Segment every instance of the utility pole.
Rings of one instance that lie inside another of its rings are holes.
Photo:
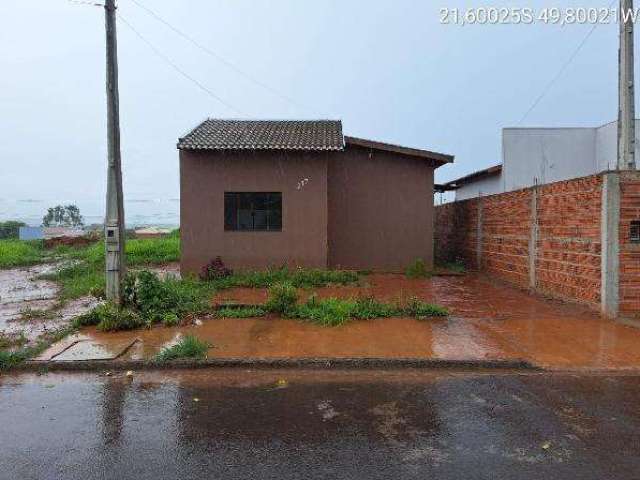
[[[125,257],[125,238],[123,196],[120,145],[119,106],[117,51],[116,22],[115,15],[115,0],[105,0],[106,50],[106,72],[108,155],[107,188],[105,226],[106,282],[106,299],[120,305],[122,301],[122,284],[126,272]]]
[[[635,97],[634,74],[634,38],[633,9],[633,0],[620,0],[620,35],[619,58],[619,106],[618,129],[618,157],[617,170],[635,170],[636,166],[635,157]]]

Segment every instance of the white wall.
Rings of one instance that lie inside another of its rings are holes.
[[[504,191],[510,191],[534,185],[536,178],[539,184],[549,183],[593,174],[599,170],[596,159],[596,137],[597,129],[593,128],[522,129],[516,129],[509,128],[503,130],[503,179]]]
[[[502,157],[503,167],[501,175],[482,179],[467,184],[456,191],[456,200],[478,197],[479,193],[488,194],[515,190],[532,186],[536,178],[539,184],[549,183],[592,175],[617,168],[617,121],[595,128],[504,128],[502,135]],[[636,142],[638,146],[637,163],[640,167],[640,120],[636,120]]]
[[[485,196],[503,192],[502,178],[500,174],[495,174],[491,176],[482,178],[464,185],[455,191],[455,196],[456,200],[461,200],[478,197],[479,195]]]

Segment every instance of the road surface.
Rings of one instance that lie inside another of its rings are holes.
[[[336,372],[294,371],[199,370],[191,371],[134,373],[133,378],[124,375],[62,374],[0,376],[0,479],[194,479],[217,478],[242,479],[507,479],[637,479],[640,471],[640,376],[626,375],[482,373],[395,371]]]

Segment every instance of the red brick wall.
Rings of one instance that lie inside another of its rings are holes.
[[[536,262],[536,288],[540,291],[553,296],[587,303],[595,307],[600,305],[600,265],[601,175],[582,178],[537,187],[537,208],[538,234]],[[521,190],[443,205],[436,207],[435,244],[437,259],[454,257],[456,252],[470,267],[476,268],[476,239],[478,210],[482,211],[482,261],[481,270],[493,276],[523,287],[529,287],[529,245],[534,217],[532,211],[534,188]]]
[[[528,252],[531,227],[531,207],[532,191],[528,189],[484,197],[480,200],[482,207],[482,262],[481,269],[490,274],[521,286],[529,286],[529,267]]]
[[[546,294],[580,301],[599,306],[601,294],[601,229],[602,176],[597,175],[545,185],[538,187],[538,225],[539,230],[536,263],[536,276],[537,288]]]
[[[630,222],[640,220],[640,172],[625,172],[621,174],[620,183],[621,194],[620,199],[620,220],[619,231],[620,253],[619,303],[620,316],[640,318],[640,244],[630,242]]]

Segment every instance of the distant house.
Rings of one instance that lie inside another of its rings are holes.
[[[445,183],[441,187],[442,191],[455,190],[455,200],[462,200],[517,190],[533,186],[584,177],[617,169],[617,122],[612,122],[598,127],[526,128],[504,128],[502,134],[502,164],[493,166]],[[640,126],[636,131],[636,144],[640,144]]]
[[[180,158],[181,211],[180,227],[182,251],[181,266],[183,273],[198,272],[208,261],[219,255],[231,268],[258,268],[283,265],[328,268],[399,270],[420,257],[430,266],[433,260],[433,170],[453,160],[453,156],[344,136],[341,121],[268,121],[206,120],[178,142]]]

